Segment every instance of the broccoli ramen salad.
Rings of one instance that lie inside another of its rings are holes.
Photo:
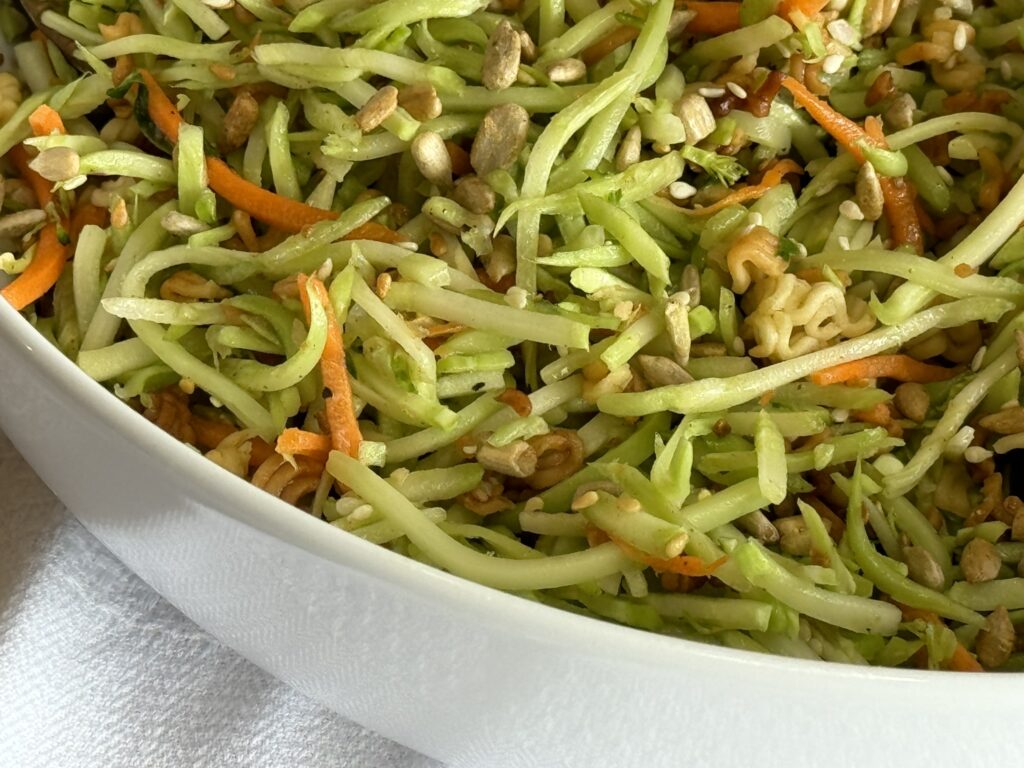
[[[1024,0],[331,0],[72,0],[62,13],[46,9],[35,25],[9,4],[0,9],[0,28],[14,50],[0,79],[2,297],[79,368],[131,408],[220,467],[351,536],[523,598],[636,628],[733,648],[853,664],[963,671],[1024,670],[1024,508],[1011,469],[1024,445],[1021,369],[1024,352]]]

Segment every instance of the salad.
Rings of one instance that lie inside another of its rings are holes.
[[[1024,502],[1014,493],[1011,463],[1024,442],[1021,371],[1024,354],[1024,90],[1022,0],[721,0],[71,0],[66,16],[47,10],[41,23],[77,44],[71,58],[10,6],[0,11],[0,30],[14,45],[16,73],[0,73],[3,297],[88,374],[137,412],[225,469],[345,532],[458,575],[543,603],[634,627],[731,647],[846,663],[967,671],[1024,669]]]

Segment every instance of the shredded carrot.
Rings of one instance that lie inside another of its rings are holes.
[[[324,435],[296,428],[286,428],[276,440],[276,453],[287,456],[304,456],[322,461],[326,460],[332,448],[332,439],[330,435]]]
[[[741,204],[761,197],[774,187],[781,183],[784,177],[791,173],[801,173],[802,169],[797,163],[790,159],[785,159],[776,163],[764,173],[762,179],[759,183],[736,189],[711,205],[700,208],[685,209],[686,213],[696,216],[708,216],[733,205]]]
[[[36,108],[29,116],[28,121],[34,136],[48,136],[54,134],[65,134],[66,130],[62,120],[58,112],[48,105],[44,104]]]
[[[211,450],[215,448],[228,437],[239,430],[235,427],[223,421],[202,418],[193,414],[191,420],[191,425],[195,433],[197,446],[205,450]],[[250,461],[250,466],[254,467],[262,464],[275,453],[273,449],[263,438],[253,437],[249,442],[251,448]]]
[[[71,217],[69,229],[69,234],[72,245],[76,242],[82,230],[86,226],[91,224],[96,226],[105,227],[109,220],[109,213],[107,209],[99,207],[87,202],[83,202],[76,208]]]
[[[793,17],[795,13],[801,14],[805,17],[809,18],[820,12],[828,5],[830,0],[782,0],[777,7],[775,13],[779,16],[787,19],[795,23],[796,21]]]
[[[868,138],[865,130],[855,122],[835,110],[826,102],[816,96],[801,82],[786,74],[781,83],[792,95],[795,101],[806,110],[817,123],[849,152],[859,163],[863,163],[865,159],[859,143]]]
[[[697,556],[681,555],[670,559],[666,559],[653,557],[639,550],[610,533],[603,532],[608,539],[616,544],[627,556],[652,568],[657,573],[672,573],[683,576],[698,577],[704,577],[712,575],[723,564],[729,559],[727,555],[711,563],[706,562]]]
[[[826,385],[846,382],[852,380],[874,378],[890,378],[905,382],[914,382],[925,383],[943,381],[956,375],[957,370],[924,363],[904,354],[890,354],[873,356],[841,364],[815,372],[810,377],[813,384]]]
[[[892,414],[887,402],[880,402],[868,409],[853,411],[850,415],[852,420],[884,427],[889,425],[892,421]]]
[[[397,232],[379,223],[371,221],[357,227],[342,238],[348,240],[373,240],[393,244],[403,242],[407,239]]]
[[[879,122],[874,118],[868,118],[863,128],[831,107],[828,103],[812,94],[803,83],[790,76],[784,76],[782,83],[800,106],[861,164],[866,161],[861,145],[864,141],[880,148],[888,148]],[[923,252],[923,233],[913,202],[912,187],[903,179],[895,179],[883,176],[879,178],[884,200],[884,208],[893,238],[898,245],[910,245],[919,253]]]
[[[740,20],[740,2],[684,0],[675,4],[696,14],[694,18],[686,25],[685,31],[690,34],[699,35],[715,36],[739,29],[741,25]]]
[[[309,310],[306,285],[311,284],[328,317],[328,337],[320,363],[324,386],[331,392],[324,405],[333,448],[357,459],[362,438],[355,414],[352,392],[345,360],[345,352],[340,325],[336,318],[325,286],[318,278],[299,275],[298,280],[301,299],[308,318]]]
[[[983,672],[984,668],[976,659],[962,644],[958,642],[948,662],[948,669],[953,671],[966,672]]]
[[[40,298],[56,284],[70,253],[70,247],[62,243],[59,238],[56,224],[50,223],[44,226],[40,232],[35,253],[26,269],[12,282],[0,291],[0,295],[19,311]]]
[[[296,233],[317,222],[335,219],[339,216],[336,212],[320,209],[269,191],[242,178],[223,161],[217,158],[207,157],[207,169],[210,188],[237,208],[242,210],[264,223],[290,233]],[[149,116],[157,127],[173,142],[177,141],[181,125],[184,121],[175,106],[150,73],[143,68],[140,73],[148,89],[147,105]],[[364,236],[359,239],[377,239],[388,238],[384,242],[395,242],[394,238],[402,239],[398,235],[382,225],[375,225],[381,229],[371,229],[372,237]]]
[[[149,71],[141,68],[140,74],[147,88],[147,109],[150,119],[171,142],[177,143],[180,128],[184,121],[177,109]]]
[[[639,34],[639,28],[633,26],[623,25],[609,33],[582,51],[579,57],[590,67],[618,48],[634,40]]]
[[[923,620],[930,623],[937,624],[941,624],[942,622],[939,616],[934,612],[905,605],[901,603],[896,603],[902,613],[903,617],[906,621]]]
[[[319,209],[269,191],[244,179],[219,158],[207,157],[207,169],[210,188],[237,208],[243,210],[261,222],[288,232],[296,233],[315,223],[337,218],[337,214],[331,211]]]

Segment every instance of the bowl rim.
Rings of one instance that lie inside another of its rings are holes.
[[[514,624],[516,633],[557,639],[590,656],[604,657],[611,661],[683,671],[697,664],[721,664],[732,673],[749,670],[791,680],[793,675],[825,677],[832,683],[858,684],[870,680],[917,686],[955,680],[958,685],[1017,686],[1018,679],[1014,674],[974,675],[964,673],[865,666],[778,656],[730,648],[641,630],[566,611],[473,582],[367,542],[274,497],[226,471],[133,411],[64,355],[7,302],[0,300],[0,339],[8,342],[23,359],[3,363],[27,365],[73,402],[96,415],[136,448],[168,466],[188,473],[192,492],[202,492],[216,512],[326,561],[352,569],[460,613],[469,613],[492,624]]]

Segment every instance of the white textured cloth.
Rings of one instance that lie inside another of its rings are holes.
[[[206,634],[137,578],[74,520],[0,433],[0,765],[21,768],[185,768],[334,768],[429,768],[438,764],[347,721],[283,685]]]

